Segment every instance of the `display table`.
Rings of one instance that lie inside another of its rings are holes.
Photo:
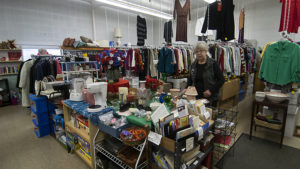
[[[252,107],[252,112],[250,130],[250,140],[252,137],[252,131],[253,125],[255,125],[255,129],[256,131],[256,126],[267,128],[279,131],[281,131],[281,136],[280,147],[282,147],[283,140],[285,133],[285,128],[287,115],[288,105],[288,101],[284,101],[286,102],[275,104],[277,103],[273,103],[266,99],[262,102],[259,102],[254,99]],[[283,120],[282,124],[274,124],[263,121],[256,118],[256,113],[257,115],[260,105],[261,107],[265,106],[273,108],[282,109],[283,111]]]
[[[95,163],[95,159],[94,148],[94,142],[97,142],[104,138],[104,134],[100,132],[98,134],[97,132],[98,130],[98,126],[93,123],[92,124],[91,117],[92,113],[87,112],[85,109],[89,106],[87,103],[81,102],[73,102],[69,100],[67,100],[63,102],[63,107],[65,122],[65,127],[67,127],[74,132],[79,136],[89,143],[90,147],[91,157],[91,159],[88,158],[80,152],[80,149],[76,150],[75,149],[75,153],[85,161],[88,165],[89,166],[94,169],[95,167],[93,164]],[[80,129],[75,127],[73,123],[71,121],[71,115],[73,111],[88,118],[89,129],[89,133],[86,132]],[[96,132],[97,136],[95,139]]]

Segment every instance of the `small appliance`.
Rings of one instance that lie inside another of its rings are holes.
[[[74,78],[73,81],[72,86],[73,84],[73,89],[70,94],[70,100],[75,101],[81,101],[83,100],[82,93],[82,88],[84,88],[85,80],[81,78]]]
[[[92,105],[88,108],[87,109],[88,112],[98,112],[105,108],[106,108],[107,92],[107,82],[95,82],[97,83],[87,84],[87,100],[90,104]],[[89,95],[88,93],[92,93],[94,97],[94,98],[89,97]],[[95,103],[93,104],[90,103]]]

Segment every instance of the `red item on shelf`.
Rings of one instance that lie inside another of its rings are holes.
[[[226,145],[230,145],[232,138],[232,136],[217,135],[215,139],[215,142],[218,143]]]
[[[128,80],[120,79],[118,80],[120,81],[112,84],[108,84],[108,92],[117,93],[118,93],[119,86],[120,87],[125,87],[129,88],[129,82]]]
[[[18,61],[19,60],[21,56],[21,52],[8,52],[8,57],[9,61]]]

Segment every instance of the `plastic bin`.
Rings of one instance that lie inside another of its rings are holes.
[[[36,112],[31,106],[32,116],[32,121],[36,120],[35,121],[37,125],[44,125],[49,124],[49,121],[48,112]]]
[[[239,93],[239,101],[242,101],[244,97],[245,93],[245,91],[244,90],[240,90]]]
[[[38,97],[35,95],[30,95],[31,107],[35,112],[48,112],[48,108],[49,110],[49,112],[54,113],[55,107],[55,106],[47,101],[47,97],[46,96],[42,96]]]
[[[47,125],[39,126],[40,127],[35,126],[34,129],[34,131],[37,137],[39,138],[50,134],[51,130],[50,132],[50,128],[48,124]]]
[[[100,122],[98,122],[98,126],[100,130],[116,138],[120,138],[120,133],[121,133],[123,129],[129,128],[131,126],[128,124],[126,124],[118,128],[113,128],[110,126],[108,126]]]

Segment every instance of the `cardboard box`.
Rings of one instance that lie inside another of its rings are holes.
[[[236,79],[232,80],[225,82],[221,89],[221,93],[220,100],[222,100],[222,101],[232,97],[238,95],[240,88],[240,79]]]

